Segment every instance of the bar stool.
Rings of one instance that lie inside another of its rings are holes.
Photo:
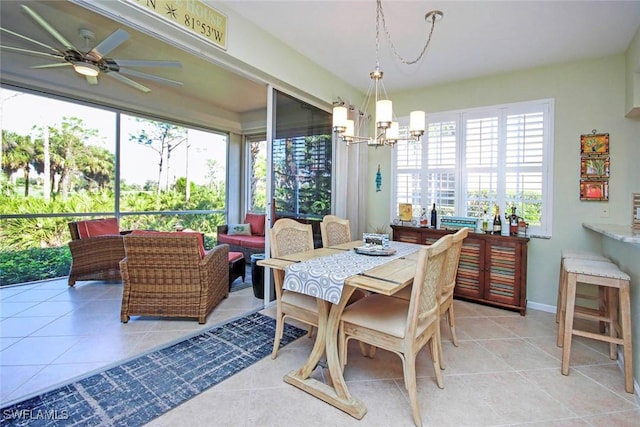
[[[629,394],[634,392],[632,365],[632,342],[630,300],[630,276],[618,268],[614,263],[566,258],[564,262],[564,278],[562,285],[565,289],[558,329],[558,344],[563,346],[562,367],[562,375],[568,375],[572,338],[575,335],[610,343],[610,358],[615,360],[617,356],[617,345],[623,345],[625,389]],[[581,307],[576,307],[576,286],[578,282],[605,288],[606,302],[606,309],[604,314],[598,313],[594,314]],[[573,328],[574,316],[603,322],[607,323],[607,333],[596,333]]]
[[[560,318],[560,307],[564,304],[562,303],[563,295],[563,285],[566,281],[563,280],[564,268],[564,260],[568,258],[573,259],[587,260],[603,262],[610,262],[612,261],[608,258],[593,252],[577,250],[562,250],[560,268],[559,273],[556,312],[556,323],[558,323]],[[602,310],[605,303],[603,299],[603,292],[599,292],[599,301],[598,305],[600,310]],[[595,298],[594,297],[582,294],[577,294],[577,298],[592,300]],[[601,333],[605,331],[601,329]]]

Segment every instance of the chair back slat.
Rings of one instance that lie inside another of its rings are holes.
[[[303,224],[292,219],[282,218],[276,221],[271,229],[269,229],[271,250],[271,256],[276,257],[285,256],[290,254],[309,251],[314,249],[312,225],[308,224]],[[284,271],[280,270],[274,270],[273,273],[277,301],[281,300],[283,289],[282,289],[284,278]]]
[[[309,251],[314,249],[312,225],[308,224],[302,224],[294,220],[285,218],[280,218],[269,231],[270,233],[271,253],[273,257],[284,256],[289,254]]]
[[[321,234],[323,247],[333,246],[349,242],[352,240],[349,220],[340,218],[333,215],[325,215],[320,225]]]
[[[439,239],[431,246],[420,249],[416,269],[416,273],[414,279],[407,324],[408,332],[412,335],[418,322],[432,314],[438,307],[438,300],[440,285],[443,279],[445,262],[451,247],[452,239],[452,235],[445,235]]]
[[[447,258],[445,262],[443,274],[443,279],[441,283],[441,287],[440,294],[446,293],[454,289],[456,282],[456,278],[463,241],[467,236],[470,230],[466,227],[461,229],[452,235],[451,248],[449,249]]]

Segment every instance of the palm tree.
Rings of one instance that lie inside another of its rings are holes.
[[[91,145],[84,148],[77,156],[77,162],[78,168],[87,182],[88,188],[90,191],[96,188],[100,190],[106,189],[109,184],[113,183],[115,167],[115,155],[109,151],[101,147]]]
[[[30,166],[33,158],[34,150],[33,144],[29,136],[22,136],[15,133],[2,130],[2,150],[3,154],[2,161],[2,171],[9,177],[22,168],[25,182],[24,196],[28,197],[29,193],[30,175]]]
[[[57,195],[61,195],[64,200],[66,198],[71,188],[71,179],[78,171],[76,157],[84,148],[87,141],[98,134],[98,130],[86,128],[82,119],[74,117],[63,117],[62,123],[57,126],[52,126],[48,128],[48,133],[50,144],[50,167],[51,193]],[[45,167],[44,161],[45,155],[43,140],[38,140],[36,146],[36,160],[34,163],[38,173],[44,173]]]

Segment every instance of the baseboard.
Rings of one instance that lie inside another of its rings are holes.
[[[528,308],[540,311],[552,313],[556,313],[556,306],[554,305],[550,305],[529,301],[527,301],[527,308]]]

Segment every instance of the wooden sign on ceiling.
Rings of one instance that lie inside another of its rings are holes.
[[[227,46],[227,16],[215,9],[198,0],[127,0],[131,3],[135,4],[153,12],[157,15],[205,39],[221,49],[226,50]]]

